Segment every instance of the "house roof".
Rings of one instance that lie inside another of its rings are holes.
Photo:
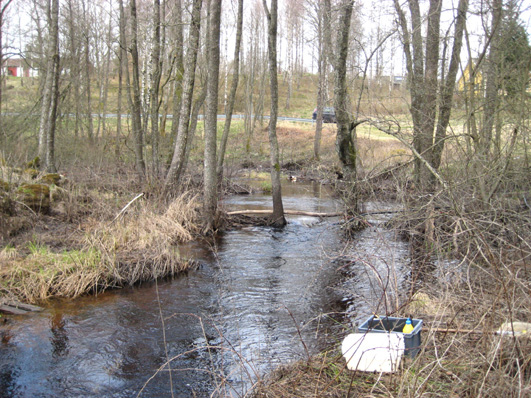
[[[3,65],[5,67],[28,67],[28,66],[24,59],[20,58],[9,58],[4,60]]]

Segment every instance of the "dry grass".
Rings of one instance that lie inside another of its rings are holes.
[[[396,374],[381,375],[347,370],[345,361],[339,351],[339,341],[332,350],[313,357],[308,361],[302,361],[280,367],[260,382],[254,396],[268,398],[316,397],[439,397],[443,398],[480,397],[529,397],[531,393],[531,334],[517,338],[497,335],[493,332],[506,320],[517,320],[530,322],[531,294],[531,278],[525,279],[506,270],[493,277],[492,270],[456,267],[440,278],[438,283],[425,283],[424,288],[415,295],[403,309],[404,313],[412,313],[426,322],[422,331],[422,349],[415,359],[405,358]]]
[[[0,272],[0,287],[2,295],[12,297],[29,302],[35,302],[47,299],[53,296],[74,297],[87,293],[175,274],[188,269],[192,262],[179,256],[178,243],[192,239],[197,230],[198,202],[197,197],[189,194],[183,194],[174,200],[163,214],[158,214],[146,205],[133,210],[122,219],[114,223],[107,221],[87,220],[76,238],[71,238],[80,249],[69,248],[62,251],[53,250],[49,245],[30,243],[24,249],[4,248],[0,254],[2,265]]]
[[[440,171],[451,184],[451,189],[422,196],[415,191],[407,168],[397,168],[392,164],[402,164],[410,159],[409,154],[389,140],[383,144],[361,137],[359,154],[366,163],[363,186],[367,195],[381,194],[386,184],[397,200],[402,201],[405,211],[397,215],[389,227],[395,227],[411,244],[411,273],[408,282],[412,290],[402,298],[401,314],[411,314],[424,320],[422,335],[422,351],[413,361],[407,360],[396,374],[384,376],[348,371],[339,352],[339,342],[329,351],[306,361],[289,364],[278,369],[259,385],[255,395],[259,397],[463,397],[531,397],[531,334],[518,337],[496,335],[495,331],[506,322],[531,322],[531,213],[529,209],[529,168],[512,160],[510,168],[498,168],[504,173],[477,177],[473,168],[463,167],[453,149],[446,157],[448,164]],[[480,200],[478,181],[486,183],[487,190],[494,193],[489,202]],[[493,189],[499,182],[499,190]]]

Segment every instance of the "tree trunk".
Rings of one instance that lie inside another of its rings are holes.
[[[83,15],[86,25],[84,33],[84,49],[85,77],[85,82],[86,88],[85,92],[87,103],[86,113],[87,117],[88,127],[87,125],[89,142],[92,144],[94,142],[93,123],[92,112],[91,89],[91,80],[90,76],[91,72],[90,55],[90,35],[88,23],[88,18],[87,14],[85,1],[82,1],[83,11]]]
[[[266,0],[262,0],[268,23],[268,51],[271,99],[271,107],[269,127],[270,156],[271,168],[272,195],[273,197],[273,213],[271,217],[271,225],[278,227],[283,227],[286,223],[283,207],[281,191],[279,149],[276,131],[278,107],[278,87],[277,64],[277,30],[278,4],[277,0],[271,0],[271,10],[269,11],[267,5]]]
[[[3,40],[4,18],[5,13],[12,0],[9,0],[3,4],[3,0],[0,0],[0,65],[4,65]],[[2,114],[2,99],[4,79],[3,66],[0,70],[0,144],[4,144],[2,142],[6,132],[3,131]],[[4,145],[1,146],[4,147]]]
[[[186,143],[186,147],[182,169],[182,173],[186,171],[189,160],[190,155],[194,140],[198,122],[200,110],[204,103],[206,98],[207,92],[207,85],[203,83],[201,91],[197,98],[194,101],[192,108],[190,119],[190,125]]]
[[[48,4],[47,8],[49,32],[48,36],[47,53],[48,58],[45,84],[43,90],[39,134],[39,156],[43,164],[43,168],[50,171],[55,171],[55,158],[54,154],[55,140],[55,121],[57,108],[58,94],[59,60],[59,31],[58,26],[59,4],[59,0],[52,0]]]
[[[130,94],[132,124],[134,141],[135,164],[138,177],[140,181],[143,181],[145,176],[145,164],[143,156],[143,136],[142,121],[141,117],[142,113],[140,82],[140,70],[138,50],[137,16],[136,0],[130,0],[131,24],[131,39],[132,71],[133,76],[132,83],[132,98]]]
[[[460,62],[460,55],[462,46],[464,29],[466,22],[466,17],[468,6],[468,0],[460,0],[458,6],[456,24],[455,22],[454,40],[448,73],[444,81],[444,86],[441,93],[439,116],[437,125],[432,158],[434,168],[436,171],[440,167],[442,154],[444,147],[444,142],[446,138],[446,132],[450,119],[455,85]]]
[[[176,139],[179,123],[181,105],[183,88],[184,64],[184,44],[183,33],[182,10],[181,0],[177,0],[175,4],[175,21],[176,19],[174,30],[175,44],[176,48],[173,49],[174,53],[174,71],[173,103],[173,107],[172,111],[173,115],[171,131],[172,142]],[[173,155],[172,153],[170,160]]]
[[[242,37],[243,15],[243,0],[238,0],[238,14],[237,23],[236,42],[234,54],[233,69],[233,76],[229,96],[226,107],[225,112],[226,117],[224,129],[220,144],[220,147],[218,155],[217,169],[218,181],[221,182],[223,177],[223,167],[226,148],[231,125],[232,116],[239,79],[240,50]]]
[[[353,8],[353,0],[344,0],[341,4],[340,17],[337,40],[337,56],[335,70],[335,108],[337,123],[336,149],[343,169],[343,173],[346,179],[354,184],[356,177],[356,157],[357,155],[354,141],[351,130],[351,123],[348,106],[347,93],[346,63],[348,55],[348,46],[349,40],[350,24]]]
[[[210,5],[210,32],[207,44],[208,57],[207,62],[208,67],[207,72],[207,90],[205,120],[205,140],[204,163],[204,186],[203,209],[203,228],[205,233],[209,233],[216,229],[215,221],[217,208],[217,184],[216,161],[217,137],[217,120],[218,98],[219,73],[220,51],[219,45],[220,41],[221,9],[221,0],[213,0]]]
[[[490,49],[487,61],[485,99],[483,126],[480,132],[477,150],[480,161],[486,164],[489,160],[489,154],[493,140],[493,128],[498,106],[499,106],[498,89],[499,85],[498,76],[497,65],[500,61],[500,35],[499,31],[501,27],[502,17],[502,0],[493,0],[492,9],[491,36]]]
[[[325,6],[330,5],[330,1],[326,2],[320,2],[316,5],[316,9],[318,50],[318,81],[317,96],[316,119],[316,127],[314,141],[314,158],[319,161],[320,157],[320,153],[323,122],[322,118],[323,114],[323,110],[326,98],[326,78],[328,71],[328,56],[327,58],[328,51],[326,44],[327,30],[329,31],[330,27],[325,25],[328,20],[327,16],[329,9]]]
[[[192,17],[188,42],[189,42],[186,59],[186,64],[184,72],[182,96],[181,105],[173,155],[170,167],[167,174],[165,182],[165,190],[168,191],[176,187],[180,178],[185,158],[186,146],[189,129],[190,115],[190,111],[192,103],[195,80],[195,71],[199,46],[200,31],[201,11],[202,0],[194,0],[193,6]]]
[[[119,62],[118,71],[118,82],[117,105],[117,123],[116,138],[115,155],[119,155],[122,126],[122,97],[124,74],[124,70],[126,70],[128,66],[127,54],[126,50],[127,46],[126,39],[126,26],[125,13],[123,5],[123,0],[119,0],[119,41],[118,58]]]
[[[158,178],[159,172],[159,92],[159,88],[162,72],[161,49],[161,35],[160,0],[154,0],[153,19],[153,45],[151,61],[152,65],[151,88],[150,98],[151,114],[151,132],[152,154],[152,161],[153,175]]]
[[[80,86],[81,82],[81,73],[80,69],[81,63],[81,59],[79,51],[77,28],[77,20],[78,14],[74,13],[73,4],[73,0],[69,0],[68,5],[69,15],[68,22],[69,44],[70,48],[71,70],[71,83],[73,86],[73,97],[75,111],[74,120],[74,136],[78,139],[81,119],[81,90]]]
[[[412,25],[410,34],[405,14],[397,0],[394,3],[398,16],[401,29],[411,97],[411,113],[413,121],[413,147],[415,151],[415,178],[419,188],[432,191],[436,178],[434,165],[439,165],[440,159],[438,152],[442,153],[444,140],[434,141],[434,132],[437,121],[437,110],[440,105],[442,110],[438,115],[448,119],[451,105],[438,103],[438,99],[451,98],[455,79],[454,75],[457,71],[452,69],[449,73],[442,89],[442,94],[438,98],[439,86],[438,79],[439,61],[440,22],[442,7],[442,0],[429,0],[428,21],[425,42],[422,36],[422,25],[419,2],[418,0],[408,0]],[[439,133],[440,138],[446,128],[444,120],[440,119],[441,123]],[[460,25],[456,27],[456,35],[458,30],[464,28],[464,20],[458,21]],[[459,35],[454,42],[454,48],[461,45]],[[453,56],[453,60],[458,63],[459,59]],[[455,62],[451,68],[457,68]],[[424,42],[426,50],[424,54]],[[464,6],[460,2],[460,7]]]
[[[109,18],[109,23],[108,27],[106,45],[107,43],[107,51],[105,55],[104,68],[104,75],[102,81],[100,85],[100,105],[98,113],[99,122],[98,123],[98,132],[97,136],[99,136],[100,130],[100,122],[101,124],[101,130],[102,138],[106,128],[106,124],[107,120],[106,115],[107,111],[108,97],[109,79],[111,64],[111,57],[113,42],[113,22],[112,18]]]
[[[55,137],[57,113],[59,98],[60,57],[59,48],[59,0],[52,0],[51,38],[52,42],[53,54],[49,54],[52,58],[52,80],[50,105],[47,138],[46,161],[46,170],[51,173],[56,173],[55,158]]]

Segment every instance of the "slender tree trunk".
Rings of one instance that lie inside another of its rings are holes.
[[[50,69],[48,72],[51,76],[49,103],[51,107],[46,111],[48,114],[47,119],[47,123],[45,161],[46,171],[56,173],[55,158],[55,136],[57,112],[59,97],[60,56],[59,51],[59,0],[52,0],[50,26],[50,35],[49,39],[51,43],[50,48],[51,52],[47,55],[52,59],[49,63]]]
[[[117,124],[116,139],[115,154],[118,155],[120,148],[119,142],[120,143],[122,132],[122,95],[123,89],[124,71],[127,67],[128,63],[126,50],[127,46],[126,39],[126,28],[125,13],[123,4],[123,0],[119,0],[119,39],[118,60],[119,58],[118,75],[117,112]]]
[[[483,126],[480,132],[478,146],[478,154],[481,161],[487,163],[489,160],[489,154],[493,140],[493,131],[498,105],[499,107],[498,89],[499,85],[497,67],[499,61],[500,45],[500,36],[499,31],[501,27],[502,17],[502,9],[503,5],[502,0],[493,0],[492,9],[491,36],[490,49],[487,61],[485,97],[485,106],[483,122]]]
[[[182,168],[184,172],[187,168],[187,166],[189,161],[191,150],[192,149],[196,133],[200,110],[204,103],[207,95],[207,85],[203,83],[201,91],[196,99],[194,100],[191,113],[190,122],[189,132],[187,138],[186,149]]]
[[[347,95],[346,63],[348,55],[348,46],[349,40],[350,24],[353,8],[353,0],[344,0],[341,4],[340,17],[337,40],[337,58],[335,68],[335,108],[337,123],[336,149],[343,169],[343,173],[346,179],[354,183],[356,179],[356,156],[357,156],[354,139],[351,129],[351,120],[349,113]]]
[[[273,226],[280,227],[286,225],[286,220],[284,214],[281,191],[280,172],[279,147],[276,132],[278,105],[278,88],[277,65],[277,30],[278,4],[277,0],[271,0],[271,10],[268,10],[266,0],[262,0],[268,23],[268,49],[271,101],[271,107],[269,129],[271,172],[273,203],[273,212],[271,222]]]
[[[327,57],[328,49],[326,48],[325,37],[326,30],[331,28],[324,26],[327,20],[326,16],[329,10],[325,6],[325,2],[320,2],[316,7],[318,46],[318,80],[317,97],[316,120],[316,126],[314,142],[314,158],[319,161],[320,157],[320,153],[323,124],[323,111],[326,94],[326,76],[328,71],[327,62]],[[329,0],[327,5],[330,5]]]
[[[85,1],[82,1],[83,9],[83,16],[85,20],[86,25],[84,33],[84,39],[85,82],[86,86],[85,93],[87,102],[86,115],[87,115],[88,127],[87,125],[89,142],[92,144],[94,141],[94,136],[93,121],[92,112],[91,89],[91,81],[90,46],[90,34],[89,29],[88,18]]]
[[[7,0],[4,4],[3,0],[0,0],[0,65],[2,65],[2,68],[0,68],[0,142],[1,144],[4,136],[5,136],[5,132],[3,131],[2,112],[2,103],[3,99],[2,99],[4,80],[3,67],[4,63],[3,42],[4,17],[6,11],[12,1],[13,0]]]
[[[69,0],[68,3],[69,16],[68,21],[69,41],[71,57],[71,80],[73,87],[74,99],[73,97],[75,111],[74,120],[74,135],[78,139],[81,119],[81,92],[80,85],[81,79],[80,70],[81,62],[79,50],[76,20],[76,13],[74,13],[73,4],[73,0]]]
[[[247,75],[245,87],[245,115],[244,119],[245,137],[245,152],[249,156],[253,134],[253,125],[254,101],[253,96],[255,77],[255,63],[256,57],[254,56],[255,50],[255,44],[251,37],[249,37],[249,54],[247,58]]]
[[[159,88],[162,72],[161,49],[161,29],[160,6],[160,0],[154,0],[153,21],[153,41],[152,58],[151,97],[150,101],[151,109],[152,162],[152,166],[154,176],[158,176],[159,172],[159,92]]]
[[[184,73],[181,105],[173,155],[170,167],[167,174],[165,182],[165,190],[168,191],[176,187],[182,174],[185,157],[187,139],[189,130],[190,115],[190,111],[192,104],[195,79],[195,73],[197,58],[199,47],[200,32],[201,10],[202,0],[194,0],[186,60],[186,64]]]
[[[110,69],[111,62],[112,44],[113,46],[112,39],[113,41],[112,35],[113,23],[112,18],[109,18],[109,23],[106,42],[107,46],[107,52],[105,55],[104,76],[100,86],[100,97],[101,111],[98,116],[101,121],[101,126],[102,136],[106,129],[106,118],[108,98],[108,93]],[[98,124],[98,137],[100,128]]]
[[[209,233],[216,228],[215,222],[217,207],[217,184],[216,161],[217,137],[217,118],[220,52],[219,44],[220,40],[221,10],[221,0],[213,0],[210,5],[211,9],[210,14],[210,32],[207,46],[208,56],[207,62],[208,66],[206,107],[205,118],[205,141],[204,164],[204,181],[203,214],[204,232]]]
[[[58,41],[58,18],[59,0],[53,0],[58,4],[54,6],[54,24],[53,28],[56,44],[56,50],[53,56],[53,74],[52,78],[53,80],[51,100],[51,105],[49,123],[49,129],[47,142],[46,159],[46,163],[47,171],[51,173],[56,173],[57,170],[55,164],[55,138],[57,115],[59,100],[59,89],[60,67],[60,58]]]
[[[181,0],[177,0],[175,4],[175,16],[174,18],[176,22],[174,27],[175,47],[173,50],[174,54],[174,72],[173,103],[173,115],[171,132],[172,142],[176,139],[179,123],[183,87],[184,65],[184,44],[183,33],[182,10]]]
[[[421,119],[418,131],[418,146],[417,150],[431,166],[433,163],[433,139],[438,105],[437,101],[438,87],[439,50],[440,34],[440,19],[442,8],[442,0],[430,0],[430,6],[428,12],[428,21],[426,43],[426,58],[424,76],[421,94],[422,98],[420,119]],[[417,166],[417,174],[419,178],[420,185],[428,189],[433,186],[434,176],[424,162],[420,162]]]
[[[57,83],[59,63],[59,49],[58,22],[59,4],[58,0],[52,0],[47,4],[48,23],[49,31],[48,35],[47,52],[48,57],[45,83],[43,88],[41,114],[39,132],[39,156],[43,164],[44,169],[54,171],[55,167],[54,151],[55,139],[55,121],[51,119],[56,117],[57,95]]]
[[[444,86],[441,94],[439,116],[436,131],[432,159],[433,163],[433,167],[437,170],[441,164],[441,160],[447,128],[450,120],[455,84],[460,62],[460,55],[462,47],[464,30],[465,28],[468,5],[468,0],[460,0],[458,6],[456,24],[455,22],[454,40],[448,73],[444,81]]]
[[[140,82],[140,70],[138,50],[137,16],[136,0],[130,0],[131,24],[131,47],[130,49],[132,57],[132,71],[133,77],[132,84],[133,94],[131,100],[131,107],[133,134],[135,142],[134,144],[135,150],[135,164],[139,180],[143,182],[145,175],[145,164],[143,156],[143,136],[142,121],[141,117],[142,113]]]
[[[238,0],[238,10],[237,27],[235,48],[233,66],[233,76],[228,100],[225,111],[226,117],[224,129],[220,144],[220,147],[218,155],[217,168],[218,181],[221,182],[223,175],[223,166],[227,142],[230,130],[233,111],[239,79],[240,52],[243,26],[243,0]]]

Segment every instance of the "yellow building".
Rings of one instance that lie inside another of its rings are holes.
[[[457,89],[458,93],[468,95],[471,93],[478,95],[482,92],[483,84],[483,78],[481,70],[477,68],[477,60],[472,58],[467,64],[465,68],[462,72],[461,76],[458,80],[457,85]]]

